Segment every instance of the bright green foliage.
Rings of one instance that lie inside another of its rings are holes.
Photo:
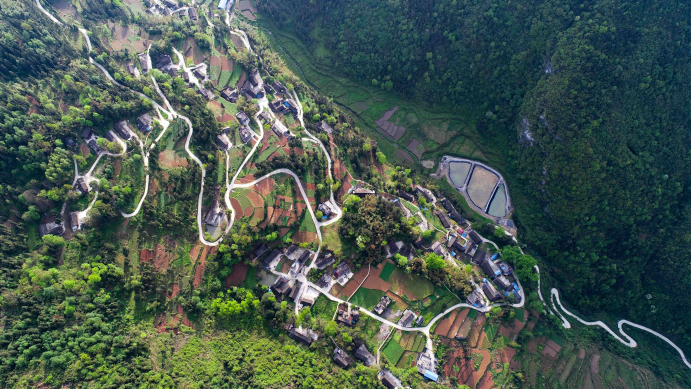
[[[444,268],[446,265],[445,261],[444,261],[443,257],[440,256],[434,253],[429,253],[426,258],[427,268],[432,270]]]

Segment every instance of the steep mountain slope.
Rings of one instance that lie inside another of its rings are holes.
[[[262,0],[259,7],[282,28],[289,28],[312,46],[325,45],[333,54],[328,60],[355,79],[421,100],[437,101],[477,111],[477,130],[490,137],[500,133],[514,144],[511,163],[501,168],[507,170],[517,208],[516,217],[528,243],[555,267],[554,274],[571,303],[586,312],[605,311],[636,319],[688,341],[689,312],[669,285],[688,289],[691,280],[681,274],[688,274],[689,212],[688,114],[689,46],[688,5],[672,1],[631,3],[613,0],[520,2],[451,0],[384,2],[361,0],[352,2],[292,0],[288,1]]]

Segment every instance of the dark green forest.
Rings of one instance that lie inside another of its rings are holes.
[[[499,0],[353,1],[259,0],[259,8],[281,28],[291,31],[308,44],[325,44],[332,52],[331,65],[364,84],[379,86],[419,102],[476,112],[473,121],[482,136],[495,140],[507,158],[507,166],[499,166],[508,176],[516,209],[515,218],[523,239],[547,263],[567,301],[587,316],[603,312],[612,319],[627,318],[654,327],[689,346],[691,341],[689,301],[677,295],[691,287],[689,256],[691,237],[690,210],[689,89],[691,54],[690,49],[689,3],[671,0],[630,2],[620,0],[511,2]],[[310,34],[316,27],[326,34]]]

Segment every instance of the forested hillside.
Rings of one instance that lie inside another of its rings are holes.
[[[549,263],[568,301],[585,313],[607,312],[648,324],[689,344],[691,313],[678,292],[691,287],[689,256],[691,237],[690,211],[689,88],[690,71],[689,4],[677,1],[644,1],[633,3],[620,0],[578,1],[563,0],[528,2],[439,0],[386,2],[370,0],[340,1],[261,0],[258,7],[282,29],[290,30],[310,45],[324,44],[332,51],[331,65],[364,84],[380,86],[424,103],[474,110],[477,130],[486,137],[503,136],[511,142],[509,165],[500,167],[509,178],[516,209],[515,218],[527,243]]]

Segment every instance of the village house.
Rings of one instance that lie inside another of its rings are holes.
[[[376,359],[372,353],[367,350],[366,346],[363,344],[356,349],[355,353],[355,357],[360,360],[363,361],[364,365],[368,367],[375,363]]]
[[[459,213],[454,210],[449,213],[449,217],[457,223],[457,224],[462,225],[463,225],[465,220],[464,219]]]
[[[409,261],[413,259],[414,257],[412,249],[412,247],[410,244],[406,244],[401,249],[398,254],[408,259]]]
[[[255,258],[259,258],[260,257],[267,252],[268,252],[269,248],[264,244],[262,244],[260,245],[254,249],[254,252]]]
[[[302,269],[311,255],[313,253],[312,252],[308,250],[304,250],[299,256],[297,260],[295,261],[291,267],[290,272],[291,276],[296,277]],[[291,257],[287,255],[289,258]]]
[[[241,140],[245,145],[252,137],[250,130],[245,126],[242,126],[239,131],[241,139]]]
[[[337,322],[341,323],[347,326],[351,326],[356,324],[360,317],[360,313],[359,310],[352,310],[349,308],[344,309],[340,307],[337,313]]]
[[[509,293],[514,291],[514,287],[513,283],[508,280],[505,276],[501,275],[498,276],[498,277],[494,279],[494,283],[500,288],[506,292]]]
[[[506,276],[508,276],[512,274],[512,270],[510,266],[505,262],[503,261],[501,261],[497,263],[497,264],[501,270],[503,275]]]
[[[386,257],[388,258],[392,257],[401,250],[401,249],[404,245],[402,241],[396,242],[392,240],[388,242],[387,243],[386,247],[387,253]]]
[[[332,134],[333,130],[333,128],[324,120],[323,120],[317,124],[316,127],[319,131],[320,131],[327,134]]]
[[[317,261],[316,266],[318,270],[322,270],[328,266],[334,263],[335,259],[335,257],[332,252],[327,252],[326,254]]]
[[[271,85],[274,90],[279,93],[287,93],[287,88],[280,82],[276,80]]]
[[[238,98],[238,93],[237,89],[232,89],[228,87],[227,87],[222,90],[220,94],[222,98],[223,98],[231,103],[236,103]]]
[[[427,189],[420,186],[417,186],[417,190],[418,194],[424,198],[427,202],[431,204],[434,203],[434,197],[431,192]]]
[[[483,243],[483,240],[477,232],[473,230],[468,233],[469,238],[476,244],[479,245]]]
[[[289,260],[294,260],[294,253],[296,253],[298,248],[299,247],[295,244],[291,244],[286,250],[284,254]]]
[[[203,87],[200,87],[198,91],[204,98],[210,101],[215,99],[214,93],[210,90]]]
[[[443,247],[443,246],[439,241],[435,241],[430,248],[430,251],[434,252],[435,254],[443,257],[445,254]]]
[[[273,262],[274,262],[278,259],[279,259],[282,254],[282,252],[280,249],[276,248],[266,257],[261,261],[261,267],[267,269],[272,266]]]
[[[193,71],[194,76],[198,79],[203,82],[205,80],[206,76],[206,70],[205,66],[200,66]]]
[[[284,105],[295,115],[299,114],[298,113],[298,107],[297,103],[293,100],[292,99],[288,99],[284,101]]]
[[[296,280],[292,291],[289,296],[289,298],[293,300],[296,303],[303,283],[301,281],[297,280]]]
[[[422,237],[418,237],[413,243],[416,248],[419,248],[417,249],[423,248],[424,244],[424,240]]]
[[[196,21],[198,20],[198,11],[194,8],[190,8],[189,11],[189,16],[191,20]]]
[[[88,147],[96,153],[98,154],[100,151],[100,149],[95,139],[92,139],[87,142]]]
[[[333,275],[336,280],[336,282],[342,286],[353,276],[353,273],[348,265],[345,261],[341,261],[337,266],[333,274]]]
[[[478,262],[480,267],[489,279],[495,279],[496,277],[501,275],[501,270],[494,262],[490,260],[485,256],[482,262]]]
[[[93,134],[93,130],[92,127],[90,127],[86,126],[88,127],[83,127],[81,137],[85,140],[87,140],[91,138]]]
[[[444,228],[450,228],[451,224],[449,220],[447,215],[444,212],[437,210],[435,212],[436,215],[439,219]]]
[[[418,373],[422,374],[425,378],[432,381],[437,382],[438,376],[435,372],[434,362],[429,355],[427,348],[424,348],[422,352],[418,353],[416,365]]]
[[[501,296],[496,289],[490,282],[485,280],[482,285],[482,290],[487,297],[489,301],[493,302],[498,300],[502,297]]]
[[[400,199],[397,198],[392,201],[401,211],[406,218],[410,218],[412,215],[411,211],[406,207],[405,206]]]
[[[289,337],[308,346],[314,341],[313,334],[309,329],[304,329],[304,330],[297,328],[292,324],[287,324],[284,328],[288,333]]]
[[[454,207],[448,199],[444,198],[441,200],[440,201],[442,205],[446,210],[448,213],[456,211]]]
[[[272,119],[269,113],[265,111],[259,114],[258,117],[264,124],[269,123],[273,120]]]
[[[379,374],[382,384],[388,389],[395,389],[402,388],[402,384],[400,380],[393,375],[389,370],[383,369]]]
[[[176,1],[172,0],[163,0],[163,4],[164,4],[168,7],[172,9],[176,9],[178,7],[178,3]]]
[[[315,301],[315,297],[310,295],[311,296],[305,296],[305,294],[303,294],[300,299],[299,301],[299,305],[300,304],[304,307],[306,306],[311,308],[314,305]]]
[[[270,103],[269,102],[269,106],[272,111],[276,113],[283,113],[287,111],[288,107],[283,99],[277,99]]]
[[[243,111],[239,111],[235,116],[239,123],[244,126],[248,124],[250,120],[250,119],[247,114]]]
[[[322,212],[322,215],[328,218],[331,214],[332,212],[330,204],[325,202],[320,204],[319,205],[317,209]]]
[[[467,303],[473,306],[478,307],[484,307],[484,300],[482,292],[478,289],[474,289],[472,293],[467,296]]]
[[[126,66],[126,69],[129,74],[134,77],[137,78],[139,77],[139,71],[137,67],[133,64],[131,63]]]
[[[65,145],[69,148],[75,148],[77,144],[76,143],[72,138],[68,137],[67,136],[64,140]]]
[[[108,130],[105,134],[105,138],[110,142],[114,142],[116,141],[116,137],[113,131],[112,130]]]
[[[122,120],[114,124],[114,128],[115,130],[121,138],[127,141],[131,139],[132,135],[132,131],[130,127],[128,122],[126,120]]]
[[[77,179],[75,183],[74,188],[79,194],[85,194],[89,192],[89,188],[84,178],[81,177]]]
[[[398,193],[399,197],[400,197],[410,202],[414,202],[415,201],[415,197],[411,194],[407,192],[399,190]]]
[[[187,17],[188,15],[188,8],[183,8],[178,11],[180,18]]]
[[[289,295],[292,290],[291,285],[290,287],[290,282],[287,278],[283,277],[279,277],[271,287],[271,290],[277,298],[281,298],[286,295]]]
[[[72,231],[76,231],[80,229],[81,229],[82,225],[79,222],[79,213],[77,212],[72,212],[70,213],[70,217],[71,227]]]
[[[166,71],[171,67],[173,66],[173,62],[171,56],[167,54],[161,54],[156,65],[156,68],[162,71]]]
[[[385,295],[381,297],[381,298],[377,305],[374,307],[373,312],[378,315],[382,315],[386,308],[391,304],[392,300],[391,298]]]
[[[59,236],[64,233],[64,227],[60,224],[55,223],[55,220],[51,218],[53,221],[46,222],[39,225],[39,233],[41,238],[46,235],[54,235]]]
[[[226,151],[227,150],[232,146],[232,144],[227,134],[223,133],[217,136],[215,141],[217,146],[222,150]]]
[[[398,326],[399,325],[403,327],[411,327],[411,325],[416,317],[415,313],[413,311],[406,309],[403,314],[401,318],[398,322]]]
[[[142,72],[145,76],[151,69],[152,68],[150,58],[147,52],[138,55],[138,57],[142,71]]]
[[[271,85],[267,83],[266,82],[263,86],[264,89],[267,94],[269,93],[274,94],[275,94],[275,91]]]
[[[281,138],[284,134],[281,127],[279,125],[280,122],[279,121],[275,121],[271,126],[271,130],[275,133],[277,137]]]
[[[205,224],[211,226],[216,227],[220,226],[224,216],[224,212],[220,205],[220,200],[219,202],[220,194],[220,185],[215,185],[214,190],[213,201],[211,207],[210,207],[204,220]]]
[[[366,196],[375,195],[376,195],[376,191],[371,189],[369,189],[362,187],[357,187],[351,191],[351,194],[355,195],[361,198],[365,198]]]
[[[322,276],[317,282],[317,286],[323,290],[329,290],[333,280],[332,279],[329,275],[325,273]]]
[[[145,134],[152,130],[152,126],[153,120],[151,116],[147,113],[138,117],[136,121],[139,131]]]
[[[352,359],[348,356],[346,352],[341,349],[337,347],[334,351],[334,355],[333,359],[336,363],[338,365],[342,368],[344,368],[344,369],[348,367],[352,361]]]

